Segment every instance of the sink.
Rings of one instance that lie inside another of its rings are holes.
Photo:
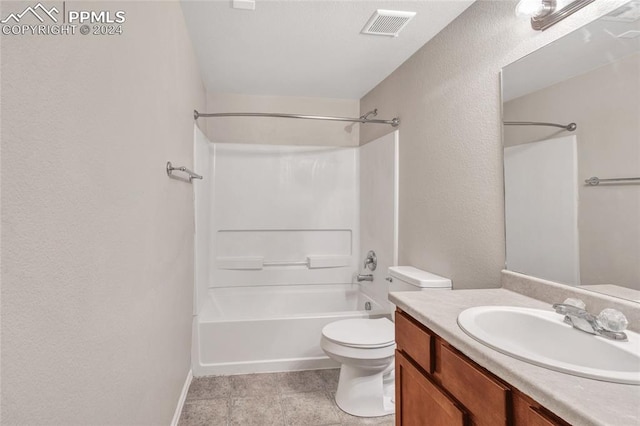
[[[462,330],[477,341],[498,351],[521,360],[556,371],[593,379],[618,383],[640,385],[640,334],[626,330],[628,341],[615,341],[581,331],[563,322],[564,317],[554,312],[535,309],[504,306],[481,306],[467,309],[458,315],[458,323]]]

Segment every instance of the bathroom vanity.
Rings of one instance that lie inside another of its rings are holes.
[[[397,421],[399,425],[508,425],[564,425],[568,424],[553,413],[471,360],[446,341],[399,309],[396,313],[396,395]]]
[[[510,357],[483,345],[465,334],[456,323],[458,314],[469,307],[483,305],[506,305],[550,310],[550,304],[504,289],[460,290],[447,292],[391,293],[390,299],[398,308],[396,312],[396,413],[397,425],[407,426],[452,425],[618,425],[637,425],[640,420],[640,386],[618,384],[583,378],[550,370]]]

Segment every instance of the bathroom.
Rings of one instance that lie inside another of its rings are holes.
[[[547,281],[570,282],[532,271],[503,272],[511,254],[505,222],[504,149],[515,132],[543,131],[538,140],[566,136],[570,133],[501,125],[503,121],[577,122],[578,141],[587,138],[588,120],[558,106],[550,115],[525,116],[503,106],[501,79],[521,60],[629,3],[623,0],[599,0],[589,4],[541,32],[514,12],[519,1],[483,1],[277,2],[256,0],[254,10],[234,9],[231,1],[93,2],[0,2],[3,27],[25,10],[63,14],[82,10],[125,12],[120,34],[81,34],[79,23],[75,34],[0,34],[0,101],[2,242],[1,343],[1,424],[190,424],[179,416],[191,407],[212,415],[204,424],[297,424],[290,415],[312,424],[412,424],[396,415],[372,418],[350,417],[335,406],[336,364],[307,376],[292,373],[305,367],[262,370],[249,381],[244,371],[221,373],[225,378],[197,390],[206,396],[188,395],[189,383],[198,383],[193,353],[198,284],[198,190],[210,184],[193,144],[196,128],[215,145],[257,147],[290,158],[296,148],[306,152],[316,148],[351,156],[351,164],[376,140],[392,137],[385,147],[396,147],[395,240],[388,254],[376,249],[380,264],[374,272],[363,267],[368,248],[360,214],[367,212],[361,163],[346,171],[352,184],[350,222],[335,229],[353,229],[347,267],[319,269],[344,275],[330,281],[356,285],[355,274],[373,274],[377,284],[386,285],[389,265],[409,265],[451,280],[454,291],[397,293],[393,302],[407,314],[400,321],[434,333],[432,349],[443,339],[497,378],[489,380],[535,401],[526,408],[572,424],[638,424],[640,386],[586,379],[514,360],[467,337],[460,329],[450,335],[422,316],[414,304],[436,303],[449,307],[460,293],[472,295],[476,306],[493,304],[509,290],[505,305],[524,305],[522,292],[534,300],[532,306],[552,312],[551,305],[578,294],[592,313],[613,306],[628,316],[630,335],[640,323],[637,302],[580,290]],[[351,67],[308,61],[319,73],[311,80],[301,67],[282,62],[287,52],[300,56],[313,48],[324,55],[338,29],[349,24],[355,38],[376,9],[418,11],[398,37],[366,36],[367,50],[350,49],[337,60],[361,59]],[[637,266],[638,243],[615,247],[627,230],[599,251],[602,236],[580,236],[578,247],[591,249],[587,262],[579,262],[581,283],[607,251]],[[201,113],[250,112],[359,118],[376,109],[369,119],[400,120],[399,126],[262,117],[194,117],[194,109]],[[638,162],[622,171],[609,157],[606,171],[591,167],[607,154],[582,155],[590,161],[589,169],[579,171],[578,178],[638,177]],[[294,30],[317,42],[290,49],[274,46],[261,53],[258,39]],[[638,202],[638,184],[579,187],[579,202],[590,202],[597,190],[627,191],[627,195],[612,193],[606,204],[620,199]],[[251,396],[230,396],[235,388],[250,392],[261,387],[277,392],[280,405],[264,396],[262,405],[251,405]],[[271,76],[287,70],[292,77],[267,80],[268,75],[246,65],[249,53],[273,68]],[[548,387],[522,382],[515,369],[548,378]],[[205,176],[189,182],[179,170],[167,176],[167,161]],[[196,11],[210,3],[224,8],[226,22]],[[306,261],[309,255],[332,256],[336,262],[345,252],[299,252],[300,258],[271,260]],[[228,59],[201,55],[207,45],[227,48]],[[423,28],[421,43],[404,49],[406,38]],[[202,42],[214,26],[222,26],[216,42]],[[247,32],[234,31],[235,19],[248,20]],[[578,226],[597,221],[597,217],[579,214]],[[411,347],[398,336],[398,349],[411,355]],[[604,390],[613,393],[605,409],[600,398]],[[626,159],[638,159],[638,133],[634,149]],[[634,225],[632,212],[616,220]],[[264,253],[240,253],[255,259]],[[36,24],[34,15],[19,18]],[[374,299],[389,302],[375,292]]]

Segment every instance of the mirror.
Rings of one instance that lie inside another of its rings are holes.
[[[503,118],[505,181],[506,265],[508,270],[640,302],[640,0],[635,0],[505,67],[502,72]]]

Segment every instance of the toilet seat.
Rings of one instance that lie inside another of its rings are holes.
[[[394,324],[386,318],[380,318],[378,319],[351,319],[338,321],[328,324],[323,328],[322,333],[325,338],[337,344],[349,347],[368,349],[382,348],[394,345],[395,341]]]

